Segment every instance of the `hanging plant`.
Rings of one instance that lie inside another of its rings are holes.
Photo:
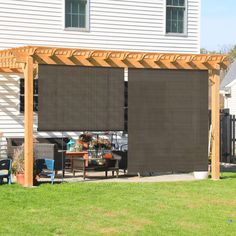
[[[79,140],[81,140],[83,142],[88,143],[92,141],[93,134],[89,132],[85,132],[79,136]]]

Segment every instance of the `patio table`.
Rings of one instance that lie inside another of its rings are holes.
[[[63,171],[63,175],[64,177],[65,170],[69,170],[69,171],[73,172],[74,168],[73,165],[74,167],[74,159],[77,158],[87,158],[88,156],[88,151],[82,151],[78,152],[65,152],[65,166]]]
[[[87,172],[92,171],[98,172],[104,171],[105,173],[106,178],[107,176],[108,171],[112,171],[112,174],[113,176],[115,171],[116,173],[116,177],[118,177],[119,173],[119,160],[121,159],[113,158],[108,158],[110,159],[102,158],[74,158],[73,161],[73,174],[75,177],[75,172],[83,171],[83,177],[85,180],[86,174]],[[97,164],[97,160],[101,162],[101,164]]]

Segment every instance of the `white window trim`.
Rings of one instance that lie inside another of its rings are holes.
[[[18,111],[17,116],[21,116],[24,117],[25,109],[24,111],[20,111],[21,105],[20,99],[22,95],[25,97],[25,94],[21,94],[20,91],[20,87],[22,78],[24,81],[25,79],[25,78],[23,75],[21,76],[17,79],[18,83],[18,98],[17,109]],[[33,109],[33,116],[36,117],[38,116],[38,111],[34,111],[34,106]],[[36,95],[38,98],[38,92],[37,94],[33,93],[33,100]],[[38,79],[38,75],[35,79],[34,77],[34,80]],[[38,102],[39,104],[39,99]]]
[[[89,32],[90,30],[90,0],[87,0],[86,18],[86,27],[84,28],[70,27],[66,27],[65,24],[65,7],[66,3],[65,5],[66,0],[63,0],[63,5],[62,9],[63,7],[62,17],[63,15],[62,20],[62,26],[65,32],[66,31],[72,31],[85,32]]]
[[[184,32],[182,33],[167,33],[166,30],[166,22],[167,24],[166,20],[167,6],[167,0],[163,0],[165,1],[164,8],[164,27],[163,32],[164,30],[164,35],[169,36],[183,37],[187,37],[188,35],[188,0],[185,0],[185,5],[184,22]]]

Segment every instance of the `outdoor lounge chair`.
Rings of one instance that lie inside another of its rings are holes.
[[[66,150],[66,144],[67,138],[63,138],[63,142],[61,138],[37,138],[35,141],[34,145],[34,149],[35,159],[41,159],[47,157],[47,159],[52,159],[56,162],[54,162],[54,167],[55,171],[58,171],[62,170],[64,163],[63,164],[64,158],[63,153],[58,150]],[[20,138],[17,137],[13,138],[7,138],[7,154],[8,158],[12,158],[15,149],[19,149],[19,147],[21,147],[24,142],[24,138]]]
[[[50,177],[51,179],[51,184],[55,183],[54,182],[55,175],[54,168],[54,160],[48,159],[38,159],[35,161],[36,173],[39,177]]]
[[[6,178],[8,182],[8,184],[11,184],[12,180],[11,181],[11,176],[12,160],[10,159],[3,159],[1,160],[0,161],[0,183],[3,183],[4,182],[4,178]]]

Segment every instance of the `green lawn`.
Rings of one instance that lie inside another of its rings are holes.
[[[182,235],[221,236],[236,235],[236,173],[232,174],[223,174],[223,179],[215,182],[210,180],[202,181],[170,183],[82,183],[60,184],[51,185],[49,184],[44,184],[36,188],[26,189],[16,185],[4,185],[0,186],[0,235],[120,235]]]

